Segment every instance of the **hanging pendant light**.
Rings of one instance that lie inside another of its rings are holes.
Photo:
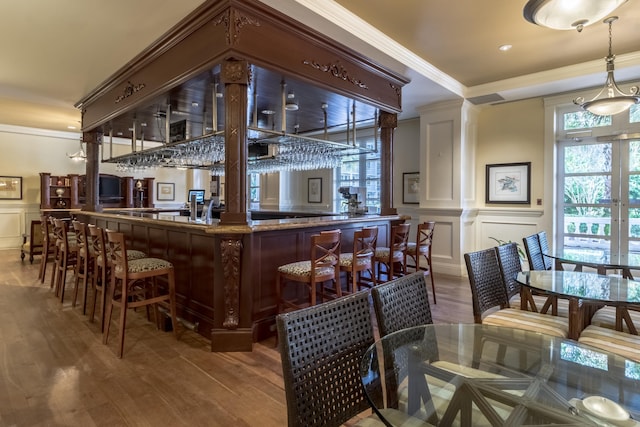
[[[67,154],[70,159],[77,162],[81,161],[85,161],[86,163],[87,157],[86,153],[82,145],[82,140],[80,137],[80,150],[72,154]]]
[[[523,13],[526,20],[537,25],[559,30],[568,30],[575,29],[579,32],[586,26],[590,25],[599,21],[607,16],[627,0],[529,0],[524,8]]]
[[[619,88],[615,81],[614,74],[614,63],[615,55],[612,54],[612,24],[619,18],[616,16],[612,16],[602,21],[609,25],[609,48],[608,55],[605,59],[606,63],[607,77],[604,87],[592,100],[585,102],[583,97],[577,97],[573,102],[585,110],[590,112],[595,115],[606,116],[618,114],[627,110],[633,105],[640,102],[639,90],[638,86],[631,87],[628,96]]]

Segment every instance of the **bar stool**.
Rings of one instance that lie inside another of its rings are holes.
[[[374,266],[373,257],[375,253],[378,233],[378,227],[366,227],[361,230],[355,231],[354,236],[353,249],[352,253],[340,253],[340,270],[347,273],[347,283],[351,282],[351,292],[355,293],[363,283],[362,278],[362,272],[367,271],[369,275],[371,286],[376,286],[376,278],[374,272]]]
[[[410,224],[400,224],[391,227],[391,245],[388,247],[377,247],[375,252],[374,261],[376,262],[377,278],[378,282],[383,282],[381,279],[382,274],[381,267],[385,266],[385,273],[388,281],[406,274],[406,267],[404,263],[410,227]],[[396,264],[400,264],[400,270],[397,276],[394,272]]]
[[[39,269],[39,273],[38,277],[43,284],[45,280],[47,265],[54,260],[55,247],[55,236],[52,225],[48,217],[43,215],[41,218],[41,228],[43,243],[42,261]]]
[[[83,301],[82,310],[83,314],[86,314],[86,303],[89,284],[89,279],[92,275],[93,267],[94,263],[91,254],[92,253],[88,239],[87,232],[87,227],[85,223],[75,220],[71,223],[76,236],[77,254],[77,258],[75,268],[75,272],[74,289],[72,305],[75,308],[77,301],[79,287],[82,283],[83,291]]]
[[[118,357],[122,359],[123,353],[127,309],[153,305],[156,323],[159,327],[159,313],[157,307],[158,303],[168,302],[174,336],[177,340],[177,320],[174,266],[168,261],[157,258],[144,258],[128,261],[126,254],[126,243],[124,233],[106,230],[108,261],[110,265],[110,285],[108,291],[107,306],[105,312],[105,325],[103,335],[103,343],[107,345],[113,307],[120,307]],[[167,283],[166,288],[159,285],[157,279],[166,276]]]
[[[108,285],[110,281],[107,249],[105,233],[104,229],[91,224],[88,224],[88,231],[90,238],[90,250],[93,254],[93,272],[91,284],[92,288],[92,299],[90,308],[89,319],[90,323],[94,321],[98,292],[100,295],[100,331],[104,332],[104,318],[106,303]],[[129,261],[148,257],[144,252],[136,250],[126,249],[127,259]]]
[[[77,242],[75,233],[68,233],[66,222],[60,219],[54,219],[54,231],[56,236],[57,258],[56,267],[54,272],[54,276],[55,295],[60,297],[60,303],[64,302],[64,296],[67,274],[68,269],[74,270],[77,262]]]
[[[278,313],[286,307],[297,309],[302,308],[302,305],[298,304],[293,300],[286,300],[283,295],[285,281],[291,281],[304,284],[308,289],[310,306],[316,305],[317,284],[329,281],[334,283],[336,297],[342,296],[341,286],[339,282],[340,274],[339,266],[341,235],[341,230],[326,231],[311,236],[310,259],[279,266],[277,274]],[[327,289],[323,285],[320,293],[323,298]]]
[[[408,242],[404,263],[407,268],[412,268],[416,271],[422,270],[425,275],[430,275],[434,304],[436,304],[436,297],[433,273],[432,271],[431,254],[431,249],[435,225],[435,221],[429,221],[418,224],[416,242]],[[424,258],[426,262],[426,265],[420,265],[420,257]],[[411,258],[413,265],[409,265],[407,262],[407,258]]]

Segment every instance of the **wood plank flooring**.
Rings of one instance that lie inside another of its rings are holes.
[[[285,394],[283,389],[280,360],[274,338],[254,344],[253,352],[213,353],[209,351],[209,343],[195,332],[180,330],[180,341],[175,341],[170,333],[160,332],[143,314],[130,312],[128,317],[124,359],[117,359],[116,325],[112,324],[112,334],[108,345],[102,345],[99,323],[89,323],[87,316],[82,315],[81,307],[71,308],[71,292],[67,292],[66,300],[62,305],[49,287],[50,268],[43,286],[37,279],[40,257],[31,265],[28,260],[21,263],[18,250],[0,250],[0,426],[285,426],[287,422]],[[432,305],[434,322],[472,322],[471,298],[467,279],[442,276],[435,274],[438,305]],[[71,286],[73,277],[70,273],[66,287]]]

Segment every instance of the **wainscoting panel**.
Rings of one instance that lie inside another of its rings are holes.
[[[22,235],[24,228],[23,217],[24,219],[24,213],[22,209],[0,209],[0,249],[15,248],[19,248],[22,243]]]

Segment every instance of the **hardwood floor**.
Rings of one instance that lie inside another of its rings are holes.
[[[193,332],[180,329],[180,341],[175,341],[170,333],[160,332],[143,314],[130,312],[128,317],[124,359],[118,359],[115,335],[111,335],[108,345],[102,345],[98,322],[89,323],[80,306],[72,309],[69,297],[63,305],[55,298],[47,280],[42,286],[37,279],[40,257],[32,263],[20,261],[19,250],[1,250],[0,258],[0,426],[284,426],[287,422],[285,396],[282,381],[280,358],[273,338],[254,344],[253,352],[210,353],[208,341]],[[435,273],[438,305],[431,305],[435,322],[472,322],[469,285],[467,279],[441,276]],[[71,286],[73,277],[70,273],[66,286]],[[117,332],[117,324],[112,322],[112,330]]]

